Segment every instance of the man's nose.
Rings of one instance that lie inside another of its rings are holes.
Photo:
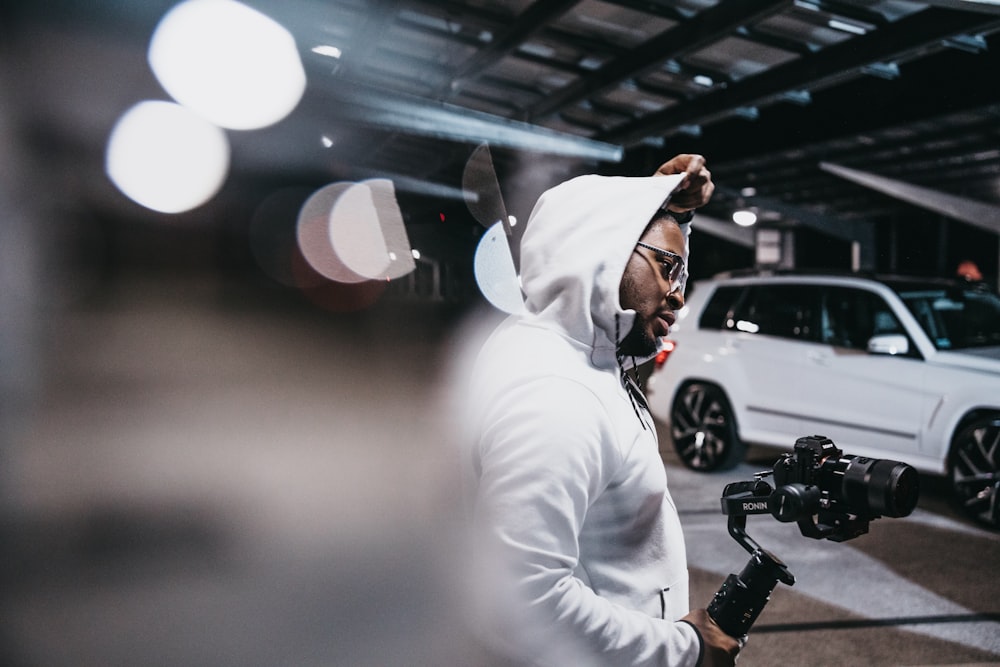
[[[685,302],[683,294],[678,290],[674,290],[667,295],[667,304],[670,309],[674,311],[679,310],[684,306]]]

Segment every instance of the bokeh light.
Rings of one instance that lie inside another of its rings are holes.
[[[298,241],[302,254],[316,271],[331,280],[344,283],[354,283],[373,279],[386,280],[400,277],[409,273],[416,267],[402,217],[390,181],[382,179],[359,183],[333,183],[318,190],[303,204],[298,221]]]
[[[106,171],[113,183],[128,197],[147,208],[164,213],[178,213],[195,208],[214,196],[224,181],[229,168],[230,150],[224,131],[187,109],[174,103],[161,101],[143,101],[125,112],[113,128],[106,149]]]
[[[387,250],[370,190],[366,187],[354,185],[343,192],[336,202],[330,215],[329,239],[335,253],[341,258],[345,265],[358,275],[373,278],[385,276],[391,262],[391,255]]]
[[[311,189],[303,187],[289,187],[276,190],[265,197],[255,209],[251,217],[248,229],[248,239],[251,252],[258,266],[268,277],[285,286],[302,288],[319,286],[327,280],[312,270],[303,270],[307,265],[301,254],[297,238],[297,219],[302,206],[312,193]]]
[[[345,182],[338,182],[323,187],[312,194],[303,205],[298,215],[297,236],[300,251],[312,268],[327,279],[343,283],[353,283],[367,280],[365,276],[359,275],[347,266],[334,250],[330,237],[331,214],[338,200],[354,184]]]
[[[498,222],[489,228],[481,238],[476,250],[474,260],[474,272],[476,281],[483,296],[495,307],[502,311],[513,314],[525,311],[523,299],[510,248],[502,223]]]
[[[233,0],[188,0],[170,10],[158,24],[150,43],[148,58],[151,67],[162,86],[173,98],[221,127],[243,130],[260,128],[276,123],[290,113],[300,101],[306,85],[306,76],[293,36],[282,26],[262,13]]]
[[[397,202],[392,181],[385,179],[371,179],[356,184],[347,190],[335,205],[330,217],[330,239],[335,251],[351,269],[360,275],[373,279],[395,279],[414,271],[415,262],[401,211]]]

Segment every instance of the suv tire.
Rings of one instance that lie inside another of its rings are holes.
[[[732,468],[743,460],[747,448],[739,439],[734,413],[723,390],[716,385],[695,381],[682,386],[674,398],[671,413],[671,431],[674,447],[683,464],[694,470],[705,472]]]
[[[996,415],[974,422],[959,432],[953,441],[949,459],[949,475],[955,499],[966,513],[979,522],[996,527],[1000,527],[1000,463],[1000,416]]]

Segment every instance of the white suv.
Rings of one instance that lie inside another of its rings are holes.
[[[958,501],[978,520],[1000,527],[1000,296],[985,288],[967,283],[921,279],[758,274],[721,277],[695,284],[671,334],[672,352],[659,356],[646,387],[653,416],[670,426],[675,448],[684,464],[701,472],[730,467],[742,461],[747,443],[790,449],[798,436],[818,434],[831,438],[845,453],[903,461],[923,472],[949,476]]]

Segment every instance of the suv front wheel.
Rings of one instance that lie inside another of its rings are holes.
[[[1000,459],[1000,415],[978,420],[959,432],[953,443],[949,463],[949,472],[954,495],[961,506],[970,516],[983,523],[1000,528]]]
[[[701,382],[693,382],[683,386],[676,395],[671,409],[671,430],[674,446],[683,464],[694,470],[705,472],[732,468],[743,460],[747,448],[739,439],[734,415],[727,398],[722,389],[715,385]]]

